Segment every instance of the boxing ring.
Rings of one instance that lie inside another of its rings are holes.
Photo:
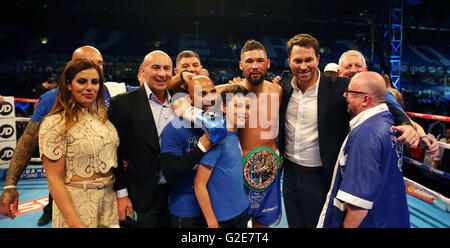
[[[40,158],[32,158],[29,165],[21,175],[17,188],[19,195],[19,212],[14,220],[8,218],[0,215],[0,228],[9,228],[20,227],[33,228],[38,227],[36,223],[42,213],[41,209],[48,203],[48,191],[45,171]],[[450,228],[450,199],[442,194],[408,178],[404,177],[411,222],[411,227],[416,228]],[[15,116],[15,103],[37,103],[39,99],[29,99],[8,97],[4,97],[5,101],[0,107],[0,186],[4,185],[7,169],[18,138],[16,135],[18,131],[16,127],[20,123],[24,124],[28,122],[29,118]],[[447,187],[450,187],[450,173],[437,169],[408,157],[404,157],[403,169],[407,166],[412,166],[425,172],[430,173],[445,180]],[[450,122],[450,117],[407,112],[408,116]],[[275,228],[288,228],[284,213],[283,218],[280,224]],[[450,149],[450,145],[439,141],[439,146],[445,149]],[[441,161],[441,163],[450,163],[450,161]],[[51,227],[51,224],[47,224],[45,228]]]
[[[414,181],[408,178],[404,177],[407,196],[408,206],[410,213],[411,226],[419,228],[450,228],[450,199],[448,198],[450,190],[450,173],[431,166],[404,155],[403,161],[404,159],[403,170],[407,166],[414,167],[426,174],[439,178],[440,182],[443,182],[447,196],[443,195],[442,192],[437,192]],[[450,117],[444,116],[410,112],[405,112],[411,117],[421,118],[446,122],[450,122]],[[438,141],[439,147],[447,150],[450,149],[450,144]],[[448,160],[439,161],[441,165],[450,163]]]

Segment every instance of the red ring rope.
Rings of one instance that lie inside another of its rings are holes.
[[[35,99],[21,98],[14,98],[14,102],[18,102],[31,103],[38,103],[39,101],[39,99]]]
[[[441,121],[450,122],[450,117],[438,115],[425,114],[419,113],[410,112],[406,112],[409,116],[413,117],[417,117],[427,119],[437,120]],[[34,103],[38,103],[39,101],[39,99],[35,99],[19,98],[14,98],[14,101],[17,102]]]
[[[417,117],[426,119],[437,120],[441,121],[450,122],[450,117],[438,115],[425,114],[419,113],[410,112],[406,112],[409,116],[413,117]]]

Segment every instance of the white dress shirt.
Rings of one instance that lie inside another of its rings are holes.
[[[295,77],[292,78],[291,84],[293,88],[293,92],[288,104],[286,113],[285,132],[285,156],[291,161],[306,167],[317,167],[322,166],[322,162],[320,156],[318,136],[318,92],[320,77],[320,72],[318,72],[319,76],[315,84],[311,86],[303,93],[297,86]]]

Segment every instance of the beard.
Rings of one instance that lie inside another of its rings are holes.
[[[349,113],[352,119],[353,118],[356,116],[354,112],[349,108],[347,108],[348,115]]]
[[[264,81],[265,75],[266,74],[260,73],[260,76],[256,79],[252,78],[251,74],[247,75],[246,78],[251,84],[255,86],[259,85]]]

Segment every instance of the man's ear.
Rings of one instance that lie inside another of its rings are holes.
[[[366,94],[362,97],[364,97],[364,100],[361,104],[365,107],[369,105],[370,105],[370,104],[372,101],[372,97],[370,95]]]
[[[239,61],[239,67],[242,72],[243,70],[242,61]]]
[[[179,72],[177,68],[175,66],[174,70],[175,74],[178,74]]]

